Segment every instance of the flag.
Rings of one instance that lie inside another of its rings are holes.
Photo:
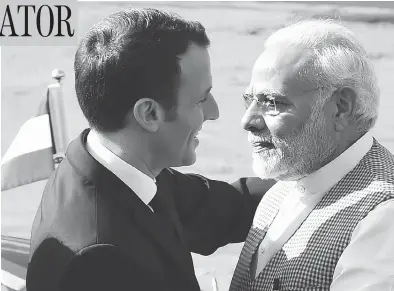
[[[58,83],[49,85],[43,101],[39,107],[37,115],[23,124],[4,156],[1,162],[1,189],[2,191],[49,178],[53,171],[63,158],[67,142],[67,136],[66,125],[64,117],[63,100],[61,81],[64,77],[64,72],[60,70],[54,70],[51,75]],[[26,291],[26,275],[29,256],[30,241],[27,239],[1,235],[1,291]]]
[[[1,190],[3,191],[42,180],[48,179],[51,174],[64,156],[66,144],[66,135],[65,124],[63,116],[63,102],[60,82],[48,86],[47,92],[42,103],[39,107],[38,114],[23,124],[4,156],[1,163]]]
[[[3,158],[1,167],[2,173],[1,179],[2,187],[2,191],[27,184],[46,179],[49,177],[54,169],[53,157],[54,151],[52,137],[48,100],[48,96],[45,96],[45,99],[41,105],[37,116],[28,120],[20,129]]]

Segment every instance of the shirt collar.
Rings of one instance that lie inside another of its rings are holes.
[[[139,198],[147,205],[152,200],[156,193],[157,187],[154,180],[123,160],[113,153],[103,145],[101,143],[97,133],[92,130],[88,133],[86,147],[88,151],[92,156],[96,160],[114,174],[136,193]]]
[[[369,151],[373,144],[373,138],[371,133],[367,132],[351,146],[335,159],[315,172],[297,181],[296,186],[298,191],[302,194],[313,194],[317,192],[326,192],[337,183],[358,164],[367,152]]]

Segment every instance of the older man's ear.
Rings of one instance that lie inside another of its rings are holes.
[[[335,129],[337,132],[341,132],[345,130],[349,125],[350,120],[354,110],[356,99],[356,94],[353,89],[348,87],[338,88],[334,94],[335,102],[335,114],[334,119]]]

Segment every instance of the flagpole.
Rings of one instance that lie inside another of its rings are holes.
[[[52,77],[58,82],[48,86],[48,98],[50,113],[51,122],[52,134],[54,145],[54,152],[53,157],[55,168],[57,167],[65,156],[66,149],[68,142],[67,128],[66,124],[64,108],[64,103],[63,86],[62,82],[65,78],[65,74],[62,70],[56,69],[52,71]]]
[[[217,291],[219,290],[216,278],[217,277],[213,276],[212,281],[212,285],[213,291]]]

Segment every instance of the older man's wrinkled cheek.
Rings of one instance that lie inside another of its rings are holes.
[[[275,136],[279,138],[284,138],[295,133],[297,133],[301,131],[305,123],[306,122],[292,116],[284,116],[279,118],[268,120],[266,118],[266,123],[269,130],[272,136]]]

